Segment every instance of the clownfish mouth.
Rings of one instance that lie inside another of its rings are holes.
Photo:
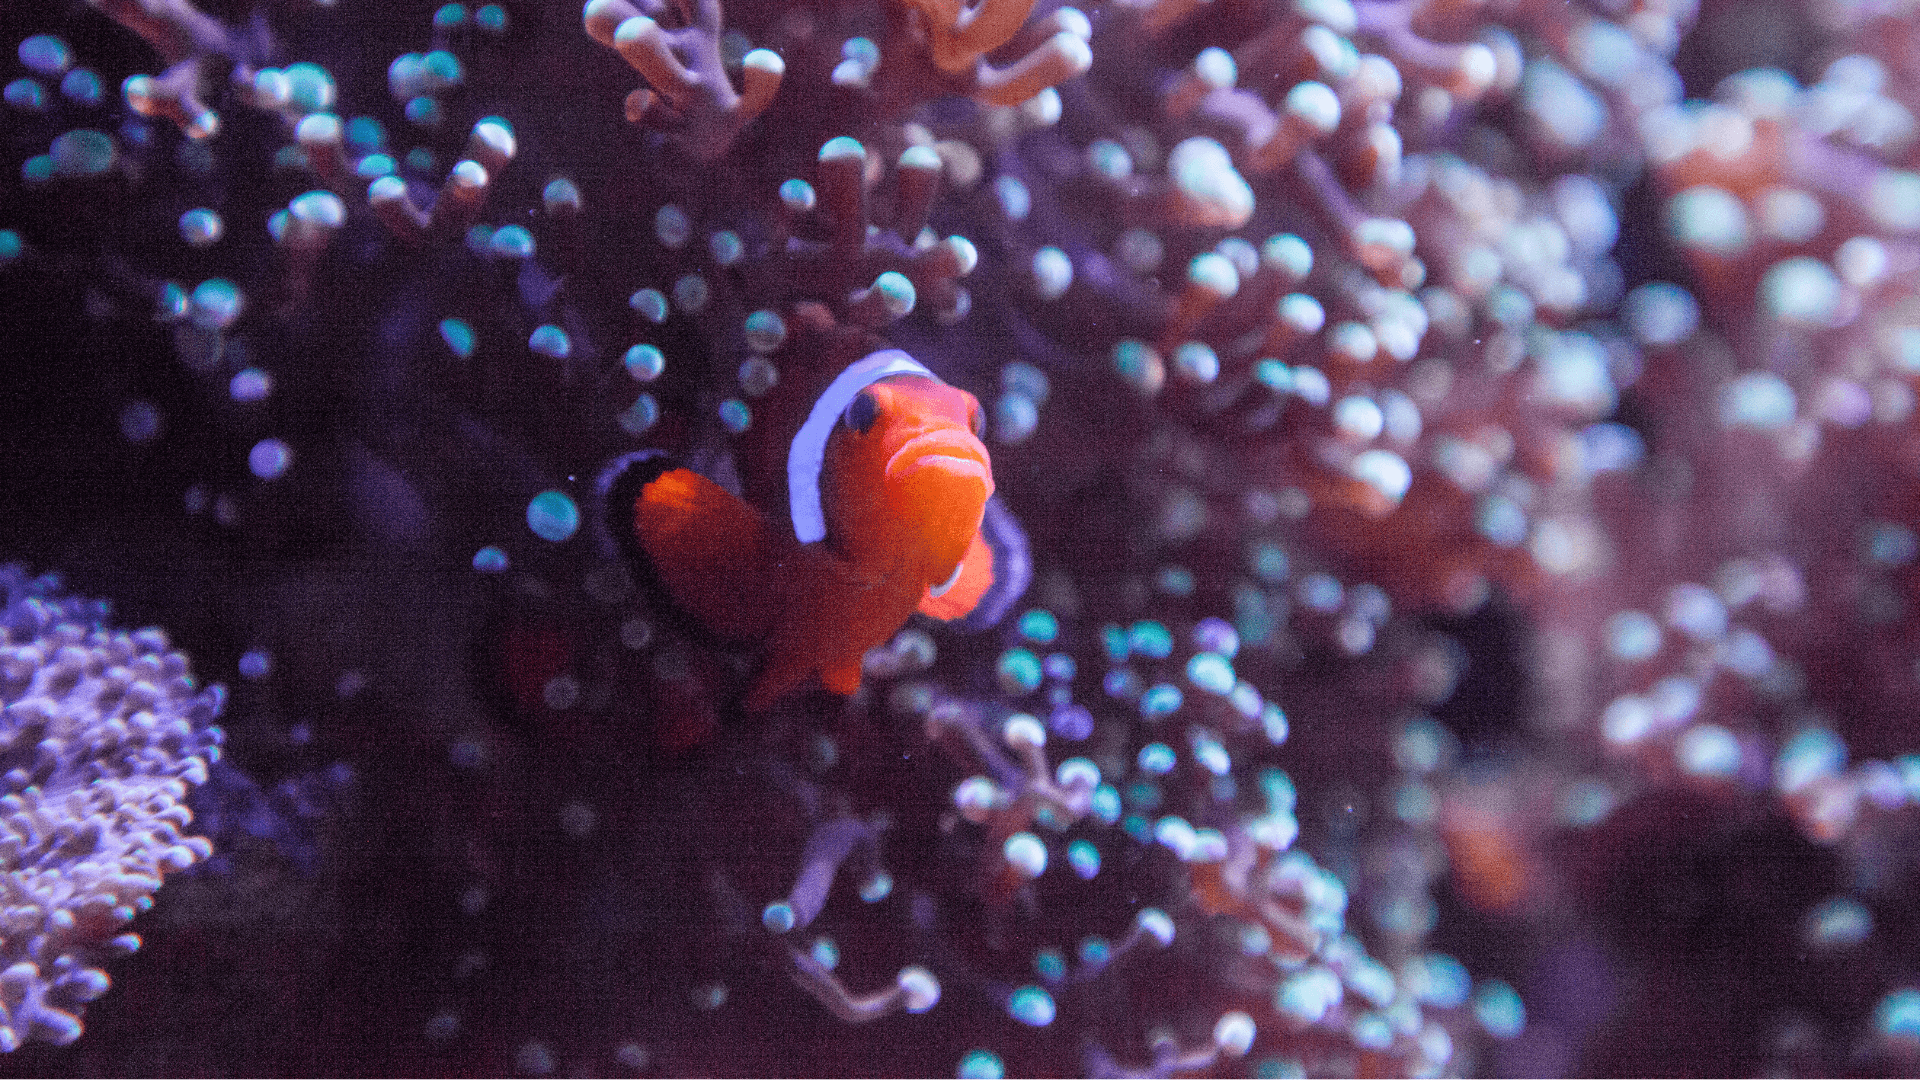
[[[886,472],[887,503],[897,525],[907,531],[906,540],[932,581],[945,576],[962,560],[979,527],[988,500],[993,494],[994,484],[985,447],[969,433],[962,430],[938,430],[911,438],[889,460]]]
[[[922,469],[935,468],[956,478],[968,478],[984,482],[986,495],[992,492],[991,466],[985,447],[970,433],[958,430],[937,430],[914,437],[901,446],[889,460],[886,471],[888,481],[900,482]]]

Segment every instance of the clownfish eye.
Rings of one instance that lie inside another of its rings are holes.
[[[977,402],[970,402],[968,408],[968,416],[970,429],[976,438],[984,440],[986,432],[985,416]]]
[[[862,391],[849,404],[843,414],[843,423],[857,433],[864,434],[870,430],[878,417],[878,402],[870,392]]]

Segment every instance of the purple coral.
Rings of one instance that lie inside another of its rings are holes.
[[[140,949],[141,938],[129,929],[137,915],[149,909],[166,876],[183,871],[212,854],[210,841],[184,832],[194,817],[185,803],[190,789],[206,781],[210,764],[219,758],[222,732],[212,724],[226,697],[221,687],[199,688],[182,656],[157,627],[131,632],[106,626],[104,604],[63,596],[53,578],[31,579],[16,565],[0,567],[0,764],[6,794],[0,796],[0,873],[5,873],[4,966],[0,973],[0,1048],[10,1052],[31,1039],[65,1045],[81,1036],[83,1007],[106,992],[110,983],[102,965]]]

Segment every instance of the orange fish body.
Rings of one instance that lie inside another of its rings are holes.
[[[820,378],[796,380],[808,388],[831,376],[799,425],[781,424],[777,406],[748,446],[748,498],[759,495],[764,511],[696,471],[653,457],[609,483],[610,520],[616,532],[630,524],[623,545],[673,604],[714,635],[735,643],[765,643],[765,657],[744,702],[748,711],[762,711],[813,676],[832,692],[849,695],[858,687],[864,653],[888,640],[915,611],[947,621],[973,615],[996,584],[996,552],[982,528],[994,490],[990,456],[978,436],[982,410],[973,394],[948,386],[899,349],[871,348],[850,364],[836,365],[849,351],[842,336]],[[783,449],[787,527],[773,513],[776,470],[763,467]]]

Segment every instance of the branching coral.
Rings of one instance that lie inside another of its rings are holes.
[[[253,80],[252,66],[266,46],[257,35],[235,32],[199,10],[186,0],[92,0],[95,7],[145,40],[168,66],[160,76],[138,75],[130,77],[122,87],[128,105],[141,115],[165,117],[193,139],[206,139],[219,132],[220,115],[204,101],[210,79],[222,63],[228,66],[236,85],[245,86]]]
[[[920,51],[946,77],[952,90],[993,106],[1015,106],[1087,70],[1093,60],[1087,41],[1091,31],[1088,21],[1076,9],[1064,8],[1028,24],[1033,0],[983,0],[968,5],[960,0],[899,0],[900,6],[909,12],[905,30],[893,36],[885,53],[899,62],[906,55]],[[990,65],[985,56],[1018,38],[1015,48],[1024,53],[1018,61],[1003,68]]]
[[[696,0],[690,7],[682,2],[679,13],[686,25],[677,29],[664,29],[655,18],[664,14],[664,2],[653,0],[645,14],[625,0],[590,0],[582,12],[586,31],[597,43],[617,51],[649,84],[626,97],[625,114],[629,122],[641,123],[649,118],[680,133],[696,156],[710,159],[725,153],[735,134],[764,111],[778,92],[785,69],[779,54],[766,49],[749,50],[739,61],[743,87],[735,92],[721,55],[722,12],[719,0]]]

